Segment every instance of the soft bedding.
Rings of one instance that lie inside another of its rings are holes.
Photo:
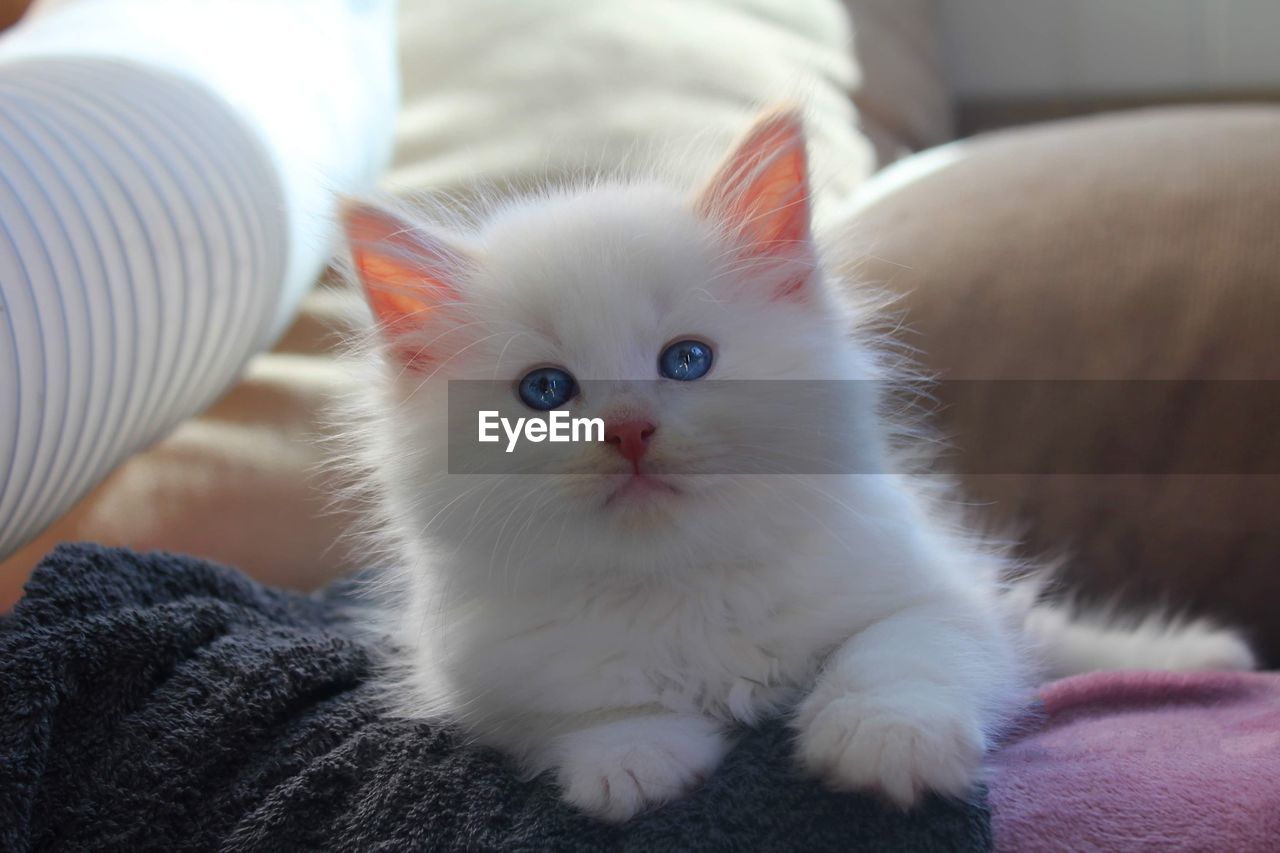
[[[267,589],[233,570],[189,557],[78,545],[60,547],[41,563],[14,612],[0,620],[0,850],[32,850],[316,850],[739,851],[973,851],[990,849],[990,827],[985,805],[933,800],[909,815],[870,798],[830,792],[794,771],[789,735],[777,724],[747,733],[713,778],[695,794],[619,826],[595,822],[562,804],[548,780],[521,781],[503,757],[460,741],[450,728],[429,722],[393,720],[380,713],[370,681],[374,650],[344,619],[341,589],[310,596]]]
[[[827,791],[794,771],[789,735],[777,723],[746,734],[713,779],[691,796],[619,827],[594,822],[566,808],[546,779],[524,782],[498,754],[462,743],[446,725],[390,719],[380,713],[370,682],[375,650],[343,617],[352,587],[343,584],[312,595],[272,590],[220,565],[188,557],[67,544],[45,558],[13,613],[0,619],[0,850],[284,850],[319,849],[957,851],[1184,850],[1275,851],[1280,837],[1280,675],[1272,673],[1099,673],[1043,686],[1036,704],[991,758],[989,805],[935,800],[907,815],[870,798]]]
[[[1280,673],[1093,673],[1053,683],[1040,690],[1041,713],[994,756],[990,793],[997,849],[1007,851],[1231,851],[1235,853],[1269,853],[1280,849]]]

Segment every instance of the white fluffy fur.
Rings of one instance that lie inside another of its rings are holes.
[[[1038,644],[1059,673],[1115,664],[1250,666],[1247,648],[1224,631],[1091,628],[1003,593],[1010,563],[1003,553],[945,519],[910,477],[896,470],[881,401],[869,398],[825,447],[796,450],[838,456],[862,475],[722,474],[727,456],[773,441],[804,412],[741,411],[741,398],[700,392],[696,384],[644,382],[619,397],[574,401],[573,415],[596,416],[626,405],[661,424],[648,459],[684,471],[674,479],[682,493],[605,503],[629,468],[607,445],[576,445],[574,468],[509,476],[445,474],[445,379],[517,379],[533,365],[559,364],[583,379],[654,379],[657,354],[673,339],[694,335],[715,345],[714,379],[864,379],[882,377],[881,361],[856,309],[843,303],[811,246],[783,267],[744,262],[734,234],[668,187],[631,182],[506,202],[468,233],[423,232],[458,249],[447,273],[459,296],[425,315],[412,343],[435,356],[424,370],[407,369],[390,351],[375,353],[355,437],[378,502],[379,534],[394,566],[382,614],[397,646],[386,693],[397,715],[454,718],[479,740],[516,755],[530,773],[552,770],[569,802],[616,821],[678,795],[713,773],[737,725],[788,713],[800,763],[836,787],[876,791],[905,807],[929,790],[963,796],[978,776],[984,752],[1029,690],[1036,668],[1029,650]],[[807,264],[804,299],[774,299],[778,276],[794,271]],[[514,394],[492,406],[521,415]]]

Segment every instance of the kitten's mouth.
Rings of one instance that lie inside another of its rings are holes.
[[[650,474],[638,471],[618,478],[622,481],[607,497],[603,506],[607,507],[635,501],[651,500],[666,495],[680,495],[681,491],[665,480]]]

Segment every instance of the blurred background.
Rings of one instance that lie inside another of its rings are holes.
[[[1280,425],[1271,394],[1246,415],[1227,419],[1196,382],[1280,381],[1280,144],[1280,5],[1272,0],[461,0],[403,0],[386,54],[399,53],[400,110],[385,132],[395,151],[379,185],[392,194],[443,190],[464,199],[479,179],[505,187],[617,164],[636,151],[699,140],[714,151],[742,130],[761,101],[799,96],[809,117],[820,229],[832,264],[851,281],[895,292],[901,312],[897,332],[943,380],[982,380],[963,396],[944,382],[939,415],[973,504],[993,528],[1016,532],[1028,556],[1066,557],[1065,585],[1085,598],[1115,595],[1245,625],[1274,664],[1280,657],[1280,474]],[[343,284],[324,274],[281,337],[267,340],[226,394],[193,418],[177,412],[145,449],[81,489],[0,563],[0,607],[13,603],[30,568],[58,541],[81,539],[198,554],[233,564],[270,583],[310,589],[363,563],[343,542],[351,512],[338,501],[319,443],[323,410],[347,382],[334,354],[343,329],[335,306]],[[1087,395],[1048,414],[1001,396],[997,380],[1161,381],[1144,399],[1143,472],[1106,474],[1114,415]],[[1206,443],[1230,447],[1233,463],[1219,471],[1195,462]],[[0,0],[0,23],[16,22],[25,4]]]
[[[1275,49],[1280,30],[1280,5],[1268,0],[941,0],[939,7],[946,75],[957,100],[959,132],[969,133],[1015,122],[1079,115],[1086,112],[1155,103],[1274,100],[1280,88],[1280,52]]]
[[[1273,100],[1280,98],[1280,6],[1270,0],[938,0],[937,4],[905,0],[906,18],[928,18],[940,44],[943,75],[954,98],[958,131],[964,134],[1022,121],[1069,116],[1100,109],[1155,103]],[[0,0],[0,27],[7,27],[19,19],[32,0]],[[881,7],[875,14],[890,15],[891,0],[851,5]],[[407,6],[428,0],[402,0]]]

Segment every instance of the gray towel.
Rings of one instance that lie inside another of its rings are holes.
[[[991,848],[986,806],[933,800],[907,815],[869,798],[831,793],[795,772],[788,735],[778,723],[747,733],[710,781],[688,797],[617,826],[595,822],[561,803],[550,780],[520,781],[503,756],[463,744],[448,726],[383,717],[369,688],[372,651],[349,629],[334,591],[308,596],[268,589],[229,569],[188,557],[77,545],[60,547],[41,563],[14,612],[0,621],[0,850],[298,850],[739,851],[965,851]]]

